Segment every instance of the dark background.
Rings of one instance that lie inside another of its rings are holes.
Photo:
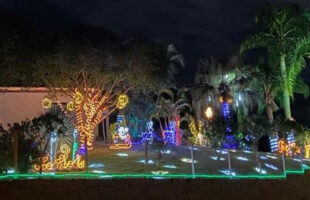
[[[259,9],[267,3],[271,3],[277,5],[282,5],[286,3],[292,3],[304,8],[310,7],[310,0],[270,0],[266,1],[258,0],[145,0],[36,0],[0,0],[0,12],[9,12],[26,18],[32,22],[36,27],[42,31],[55,31],[79,25],[102,27],[117,34],[124,39],[128,39],[132,37],[141,37],[148,38],[161,43],[166,44],[174,43],[179,51],[184,55],[186,63],[186,67],[180,74],[178,78],[178,84],[182,86],[187,86],[192,84],[193,78],[197,65],[198,59],[213,55],[221,59],[237,52],[238,46],[248,33],[252,33],[257,29],[255,22],[255,16]],[[293,115],[300,122],[310,125],[309,119],[310,104],[310,100],[304,100],[302,96],[297,96],[293,106]],[[310,70],[309,67],[303,74],[308,84],[310,84]]]

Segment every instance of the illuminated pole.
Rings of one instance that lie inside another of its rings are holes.
[[[227,149],[227,153],[228,165],[229,175],[232,175],[231,166],[231,160],[230,151],[231,150]]]
[[[285,160],[285,155],[283,151],[282,152],[282,158],[283,172],[285,176],[286,167]]]
[[[193,144],[191,144],[190,153],[191,151],[191,161],[192,175],[194,179],[195,177],[195,172],[194,159]]]

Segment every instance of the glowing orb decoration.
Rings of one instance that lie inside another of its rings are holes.
[[[129,102],[129,97],[125,94],[120,94],[117,99],[117,103],[116,105],[118,109],[124,109],[127,105]]]
[[[75,105],[73,101],[69,101],[71,102],[68,102],[66,106],[67,110],[72,111],[76,110],[75,109]]]
[[[213,116],[213,112],[211,107],[207,107],[206,111],[205,112],[205,116],[209,121]]]
[[[82,103],[84,99],[84,98],[81,92],[79,92],[76,88],[75,90],[74,98],[74,102],[77,106],[81,104],[82,104]]]
[[[60,152],[67,155],[68,154],[70,153],[71,149],[69,146],[70,145],[64,144],[63,143],[60,147]]]
[[[51,99],[47,98],[44,98],[41,102],[42,107],[46,109],[47,109],[51,108],[52,104],[52,103]]]

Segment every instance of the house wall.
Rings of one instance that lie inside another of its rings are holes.
[[[42,107],[41,102],[46,96],[47,92],[45,88],[29,88],[9,87],[3,88],[5,87],[0,87],[0,122],[6,129],[8,123],[13,123],[18,122],[18,123],[24,120],[28,119],[30,120],[47,111]],[[64,97],[58,97],[60,102],[68,102],[68,99]],[[97,137],[99,131],[97,126],[94,132],[95,132],[95,137]]]

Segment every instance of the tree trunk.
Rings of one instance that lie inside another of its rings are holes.
[[[282,83],[283,99],[283,103],[285,115],[286,119],[291,120],[292,120],[290,104],[290,100],[288,84],[287,72],[285,59],[285,55],[281,54],[280,57],[280,63],[281,71]]]
[[[273,123],[274,120],[273,111],[272,105],[268,104],[267,107],[267,114],[269,121],[269,123]]]

